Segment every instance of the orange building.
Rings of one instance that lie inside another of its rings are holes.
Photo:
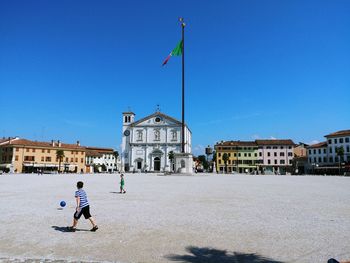
[[[78,140],[76,144],[66,144],[59,141],[43,142],[34,141],[16,138],[0,139],[0,170],[21,173],[44,172],[58,172],[59,169],[62,172],[69,172],[78,173],[85,172],[85,161],[86,151],[85,147],[81,146]],[[58,151],[64,153],[60,161],[57,155]]]

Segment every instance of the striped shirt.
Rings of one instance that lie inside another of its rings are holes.
[[[83,189],[79,189],[79,190],[75,192],[75,197],[79,197],[80,199],[80,203],[79,208],[81,208],[85,207],[89,205],[87,198],[87,196],[84,190]]]

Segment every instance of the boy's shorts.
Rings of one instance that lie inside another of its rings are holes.
[[[89,210],[89,206],[90,205],[86,206],[82,208],[81,208],[79,212],[75,212],[74,214],[74,218],[77,220],[81,217],[82,213],[84,215],[85,219],[87,219],[91,217],[91,215]]]

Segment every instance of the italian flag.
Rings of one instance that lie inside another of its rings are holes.
[[[170,57],[174,56],[178,56],[182,55],[183,44],[182,39],[177,45],[167,57],[164,61],[162,65],[163,66],[169,61]]]

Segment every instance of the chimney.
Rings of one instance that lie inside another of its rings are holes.
[[[54,140],[51,140],[51,146],[53,146],[54,148],[55,144]]]
[[[57,142],[58,143],[58,147],[61,147],[61,143],[59,139]]]
[[[79,146],[80,146],[80,142],[81,141],[77,140],[76,145]]]

